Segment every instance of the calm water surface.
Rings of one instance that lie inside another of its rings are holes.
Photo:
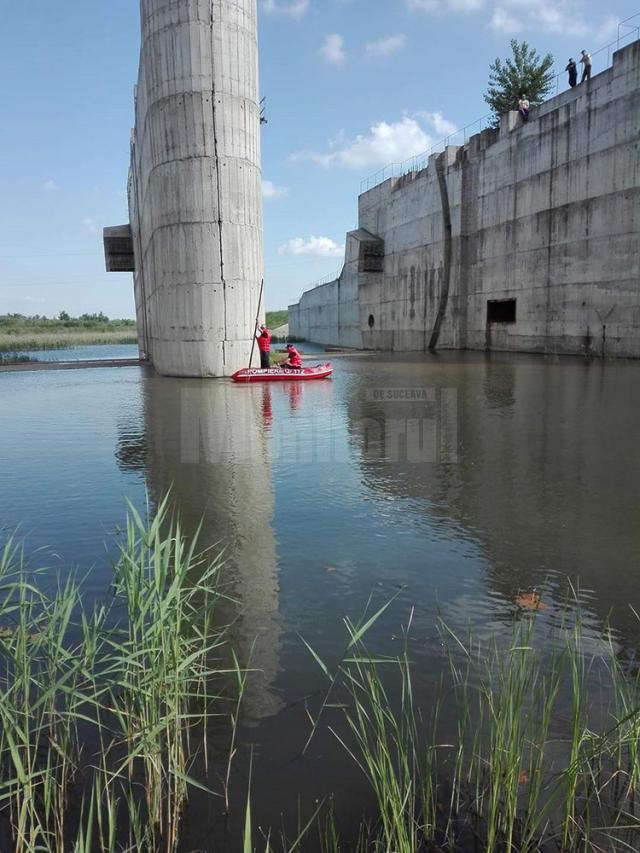
[[[144,368],[0,374],[0,525],[5,535],[18,529],[34,562],[51,566],[51,575],[80,569],[90,598],[107,597],[114,532],[124,519],[126,497],[140,508],[155,505],[169,488],[189,528],[204,519],[203,544],[218,542],[228,549],[227,577],[241,605],[234,638],[245,655],[255,642],[253,664],[259,671],[248,690],[241,744],[255,747],[256,822],[278,825],[280,812],[295,813],[298,796],[308,803],[335,790],[341,818],[356,818],[366,804],[366,788],[330,737],[319,737],[304,760],[299,755],[310,729],[303,699],[322,688],[318,672],[300,640],[301,635],[329,662],[339,659],[345,644],[344,617],[358,618],[372,595],[374,607],[398,596],[372,632],[373,647],[392,653],[399,650],[402,628],[415,606],[411,651],[418,664],[418,699],[428,704],[443,664],[435,620],[440,614],[454,627],[486,636],[509,622],[517,592],[546,584],[549,605],[563,601],[570,580],[580,588],[588,628],[595,636],[610,612],[621,648],[635,649],[640,631],[628,604],[640,605],[640,524],[640,364],[586,364],[580,360],[456,354],[436,358],[338,357],[332,382],[237,387],[228,382],[165,379]],[[184,849],[211,849],[212,833],[225,837],[218,802],[193,805]],[[246,791],[245,769],[239,761],[238,789]]]
[[[89,360],[104,360],[119,359],[126,360],[138,358],[138,346],[134,344],[121,344],[119,345],[86,345],[46,350],[22,350],[18,351],[20,355],[25,355],[38,361],[51,362],[84,361]]]

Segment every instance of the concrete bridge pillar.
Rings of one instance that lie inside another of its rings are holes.
[[[141,0],[142,47],[136,102],[129,195],[139,325],[145,328],[147,354],[159,374],[178,376],[228,376],[248,363],[263,271],[257,23],[256,0]]]

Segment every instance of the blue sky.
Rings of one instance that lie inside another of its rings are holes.
[[[550,50],[560,71],[584,47],[594,51],[617,38],[618,22],[640,11],[640,0],[583,1],[531,0],[260,0],[261,90],[267,98],[268,123],[263,130],[263,175],[265,183],[265,276],[268,309],[284,308],[309,284],[339,269],[345,232],[356,226],[359,182],[389,162],[404,159],[431,147],[450,132],[487,114],[483,99],[490,61],[508,54],[510,37],[525,38],[542,53]],[[0,312],[43,313],[103,311],[111,316],[133,316],[131,275],[106,275],[102,255],[101,228],[128,221],[125,193],[133,87],[137,73],[139,26],[136,0],[21,0],[17,3],[4,0],[0,41],[0,91],[4,114],[0,127]],[[594,74],[607,65],[606,51],[594,57]]]

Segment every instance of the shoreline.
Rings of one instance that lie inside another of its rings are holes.
[[[91,360],[56,362],[37,361],[8,363],[4,364],[0,363],[0,373],[57,370],[72,370],[102,368],[146,366],[153,368],[150,361],[139,359],[97,359]],[[342,352],[324,352],[302,355],[303,361],[316,361],[323,358],[338,358],[370,356],[375,354],[371,351],[346,351]]]
[[[40,361],[20,362],[0,364],[0,373],[36,371],[87,369],[106,367],[128,367],[149,365],[149,362],[138,359],[109,359],[97,360],[92,360],[69,362],[50,362]]]

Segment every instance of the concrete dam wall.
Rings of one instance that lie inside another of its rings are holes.
[[[130,226],[104,230],[108,269],[133,271],[141,351],[161,374],[180,376],[227,376],[248,364],[263,272],[257,21],[256,0],[141,0],[142,49],[135,103],[135,127],[132,133],[129,187]]]
[[[482,349],[640,357],[640,41],[614,53],[613,67],[532,110],[529,122],[524,125],[516,112],[503,117],[500,130],[487,130],[471,138],[467,144],[430,156],[428,168],[389,180],[359,196],[359,229],[347,235],[346,261],[340,279],[307,292],[289,310],[290,334],[327,345],[391,351],[424,351],[437,348]]]

